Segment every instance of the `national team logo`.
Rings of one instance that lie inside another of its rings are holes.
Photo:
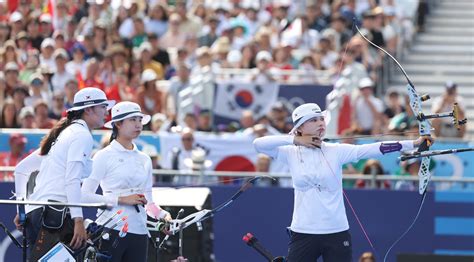
[[[252,93],[247,90],[241,90],[237,92],[235,96],[235,101],[239,107],[240,106],[242,108],[247,108],[252,105],[253,99],[254,101]]]

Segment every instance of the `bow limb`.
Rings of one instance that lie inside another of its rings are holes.
[[[431,123],[426,119],[423,116],[421,103],[429,98],[429,96],[425,96],[421,97],[416,91],[415,87],[408,75],[398,60],[385,50],[374,43],[364,36],[359,29],[357,25],[354,26],[363,39],[370,43],[373,46],[391,58],[396,64],[406,78],[408,83],[407,88],[410,100],[410,106],[413,112],[417,117],[419,125],[419,132],[420,136],[431,136]],[[418,173],[419,179],[419,193],[424,194],[428,185],[431,175],[429,171],[429,165],[431,160],[429,156],[422,158],[422,162]],[[427,139],[418,147],[418,152],[428,151],[430,146],[430,145]]]
[[[241,186],[239,190],[235,193],[227,200],[215,208],[211,210],[205,209],[191,214],[184,218],[180,219],[176,219],[169,222],[170,226],[169,233],[174,234],[191,225],[202,221],[213,216],[218,212],[228,206],[242,195],[242,193],[246,191],[253,184],[259,179],[263,177],[268,177],[266,176],[257,176],[250,179]],[[268,178],[275,179],[270,177]]]
[[[431,136],[431,126],[430,121],[423,117],[421,103],[429,98],[429,96],[425,96],[421,97],[417,92],[414,85],[406,72],[398,60],[385,50],[375,44],[364,36],[356,25],[355,26],[358,32],[362,37],[365,40],[373,46],[387,55],[393,60],[406,78],[408,83],[407,86],[410,102],[410,106],[419,123],[419,132],[420,136]],[[417,213],[412,222],[405,232],[399,236],[395,242],[388,249],[384,257],[385,262],[390,252],[397,244],[414,226],[421,212],[426,195],[426,189],[431,176],[430,172],[429,172],[430,156],[422,157],[422,160],[418,174],[419,178],[419,192],[422,196]],[[428,140],[426,140],[418,147],[418,153],[424,152],[429,150],[430,144]]]
[[[398,60],[385,50],[374,43],[365,36],[364,35],[360,30],[356,23],[354,23],[356,29],[363,39],[370,43],[370,44],[376,48],[381,51],[388,56],[394,61],[401,71],[407,80],[410,86],[411,85],[414,89],[414,86],[408,75],[404,69],[401,65]]]

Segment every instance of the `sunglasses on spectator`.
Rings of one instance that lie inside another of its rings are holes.
[[[189,138],[183,138],[180,140],[185,141],[193,141],[193,138],[191,137],[187,137]]]
[[[30,83],[34,86],[42,86],[43,85],[43,81],[39,80],[40,79],[36,79],[34,80]]]

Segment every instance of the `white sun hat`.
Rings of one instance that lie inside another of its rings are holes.
[[[107,105],[107,110],[111,109],[115,104],[115,100],[107,100],[106,94],[101,90],[97,88],[91,87],[87,87],[78,91],[74,96],[74,100],[73,107],[67,110],[67,112],[81,110],[90,107],[100,105]]]
[[[126,102],[121,102],[117,104],[113,107],[111,111],[112,119],[106,123],[105,123],[104,127],[109,128],[113,128],[113,123],[116,122],[129,118],[133,117],[138,116],[142,117],[142,124],[145,125],[150,121],[151,117],[150,115],[143,114],[139,105],[136,103],[125,101]]]
[[[143,71],[141,75],[141,82],[144,83],[151,81],[157,80],[157,74],[151,69],[147,69]]]
[[[206,155],[207,155],[206,151],[203,149],[198,147],[198,148],[192,150],[191,152],[191,156],[183,161],[184,165],[194,170],[201,170],[206,169],[212,166],[212,161],[206,159]]]
[[[307,103],[299,106],[295,109],[294,110],[292,114],[292,119],[294,127],[292,129],[289,133],[290,134],[296,134],[296,130],[304,123],[309,120],[315,117],[318,117],[323,116],[325,119],[326,124],[328,124],[330,119],[329,120],[329,115],[326,111],[322,111],[318,104],[314,103]]]

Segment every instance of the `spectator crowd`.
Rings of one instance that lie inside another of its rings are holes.
[[[416,30],[413,20],[395,0],[314,0],[300,1],[278,0],[216,0],[212,1],[110,0],[0,0],[0,128],[51,128],[72,105],[74,94],[82,88],[92,86],[104,90],[110,100],[137,102],[145,113],[153,116],[150,124],[144,128],[153,132],[189,130],[205,132],[236,132],[257,137],[268,134],[287,133],[292,128],[287,105],[277,102],[266,116],[256,119],[251,111],[244,111],[240,121],[224,126],[214,126],[212,119],[212,112],[208,110],[186,113],[181,122],[177,117],[179,108],[176,102],[179,92],[189,87],[192,79],[206,70],[216,73],[226,69],[249,70],[245,77],[236,81],[277,82],[304,81],[310,83],[318,83],[316,72],[323,70],[329,74],[336,92],[329,102],[339,101],[346,93],[350,98],[350,114],[345,134],[375,134],[388,131],[400,134],[417,129],[416,117],[410,109],[407,95],[397,90],[378,88],[384,56],[355,32],[352,22],[355,16],[363,34],[377,44],[396,56],[402,46],[411,39]],[[456,84],[451,82],[446,84],[446,93],[433,104],[433,112],[448,111],[454,101],[459,102],[463,116],[462,101],[456,93]],[[434,123],[442,136],[462,137],[465,131],[454,132],[452,125],[442,120]],[[298,79],[284,71],[299,70],[308,74]],[[21,145],[25,140],[15,137],[9,140],[12,145]],[[22,158],[17,154],[5,160],[10,164]]]

